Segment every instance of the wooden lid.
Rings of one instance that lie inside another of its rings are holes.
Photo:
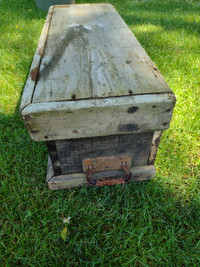
[[[85,4],[83,5],[57,6],[54,7],[45,48],[41,62],[36,84],[32,99],[32,103],[63,101],[83,99],[103,98],[134,95],[161,93],[171,92],[171,90],[138,41],[125,23],[113,7],[109,4]]]
[[[46,140],[56,140],[136,133],[152,131],[162,131],[169,127],[175,101],[174,94],[137,40],[119,15],[110,4],[85,4],[83,5],[57,6],[50,7],[47,18],[45,22],[36,53],[33,60],[22,98],[20,110],[31,138],[37,141]]]

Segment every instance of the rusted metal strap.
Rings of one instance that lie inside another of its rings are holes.
[[[86,178],[89,183],[93,186],[101,186],[112,185],[123,184],[127,182],[131,179],[131,172],[129,168],[131,165],[131,158],[126,156],[127,157],[122,157],[118,158],[114,157],[110,158],[106,157],[105,158],[87,159],[83,161],[83,168],[86,172]],[[97,171],[108,170],[113,169],[114,165],[116,169],[120,169],[124,171],[125,175],[124,177],[120,178],[107,179],[105,180],[99,181],[92,178],[92,173]],[[86,165],[91,162],[96,163],[91,165]],[[110,163],[112,168],[108,168],[108,163]],[[106,161],[106,165],[102,163]],[[124,161],[125,158],[128,161]]]

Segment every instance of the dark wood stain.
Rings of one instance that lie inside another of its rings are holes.
[[[123,132],[129,132],[138,131],[140,129],[137,124],[133,124],[135,123],[131,124],[120,124],[118,127],[118,131]]]
[[[76,94],[72,94],[71,97],[74,101],[76,98]],[[71,111],[71,113],[72,113],[72,112]]]
[[[37,67],[33,69],[30,71],[30,76],[32,80],[32,81],[36,81],[37,79],[39,67]]]
[[[134,91],[130,90],[128,91],[131,96],[133,93],[133,92]]]
[[[31,133],[36,134],[34,133],[39,133],[39,130],[30,130]]]
[[[135,113],[138,109],[138,107],[134,106],[133,106],[129,108],[127,112],[130,113]]]
[[[143,166],[147,165],[147,163],[151,147],[153,133],[149,132],[150,133],[131,134],[123,135],[119,135],[100,137],[87,138],[81,139],[61,140],[55,141],[56,148],[61,166],[62,172],[63,174],[76,173],[82,172],[82,160],[86,158],[90,158],[115,156],[132,155],[132,166]]]
[[[43,70],[40,71],[40,79],[42,76],[42,79],[46,80],[50,74],[62,57],[67,47],[73,42],[77,39],[84,39],[84,38],[83,34],[88,32],[90,30],[85,29],[82,25],[78,25],[80,26],[77,26],[69,28],[65,35],[66,36],[62,39],[60,39],[60,33],[56,34],[52,37],[55,41],[56,43],[56,47],[55,51],[52,56],[50,61],[49,61],[48,65],[45,66]],[[84,43],[86,43],[86,40],[84,40]]]

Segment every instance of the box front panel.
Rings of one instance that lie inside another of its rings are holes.
[[[147,165],[152,143],[153,131],[148,133],[110,136],[80,139],[64,140],[55,141],[54,146],[52,144],[52,142],[47,142],[47,145],[53,165],[54,170],[60,174],[64,174],[77,173],[83,172],[82,167],[82,160],[86,158],[106,157],[115,156],[131,155],[132,159],[132,167],[137,166],[143,166]],[[54,147],[54,151],[53,152],[52,147]]]

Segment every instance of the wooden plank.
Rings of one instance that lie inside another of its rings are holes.
[[[147,163],[151,147],[152,139],[153,135],[152,131],[147,133],[119,135],[101,137],[97,137],[81,139],[65,140],[61,140],[55,141],[57,154],[58,156],[60,165],[62,170],[62,174],[75,173],[82,172],[82,161],[87,158],[107,157],[111,157],[113,156],[118,157],[127,156],[127,155],[131,156],[132,166],[142,166],[147,165]],[[53,164],[56,160],[55,171],[56,171],[58,163],[55,157],[51,157]]]
[[[50,175],[47,175],[47,182],[49,189],[54,190],[65,189],[69,189],[75,187],[91,186],[87,181],[84,173],[74,173],[76,174],[71,174],[58,176],[54,176],[49,180]],[[132,177],[130,181],[131,182],[142,181],[146,180],[153,179],[155,175],[155,167],[152,165],[148,166],[140,166],[132,168],[131,169]],[[119,172],[113,171],[109,173],[105,173],[101,174],[105,178],[109,178],[107,177],[118,175],[116,176],[123,175],[122,171],[119,175]],[[52,173],[52,168],[51,163],[48,167],[48,173]],[[102,179],[102,176],[98,177],[97,174],[94,174],[94,178],[97,179]]]
[[[36,52],[34,57],[32,63],[28,78],[25,85],[23,93],[21,102],[20,109],[21,110],[31,103],[37,79],[38,73],[40,66],[41,61],[44,51],[47,37],[52,16],[53,11],[53,7],[50,7],[42,32],[40,38]]]
[[[156,158],[157,152],[161,137],[162,133],[161,131],[155,131],[153,137],[152,143],[151,150],[148,161],[148,165],[154,165]]]
[[[173,94],[158,94],[154,95],[142,95],[103,99],[92,99],[77,101],[69,101],[46,103],[41,104],[39,103],[31,104],[22,110],[22,115],[25,121],[26,126],[32,139],[36,141],[59,140],[65,139],[80,138],[99,136],[145,132],[152,131],[161,131],[167,129],[169,126],[175,102],[175,98]]]
[[[85,4],[83,5],[73,5],[60,8],[55,7],[49,32],[44,55],[41,63],[39,77],[33,97],[33,103],[49,102],[79,99],[96,98],[101,98],[117,96],[125,96],[129,95],[161,93],[171,92],[170,88],[167,84],[162,76],[128,27],[113,7],[109,4]]]
[[[52,164],[51,159],[52,158],[48,157],[47,171],[47,175],[46,179],[47,183],[49,181],[55,176]]]

